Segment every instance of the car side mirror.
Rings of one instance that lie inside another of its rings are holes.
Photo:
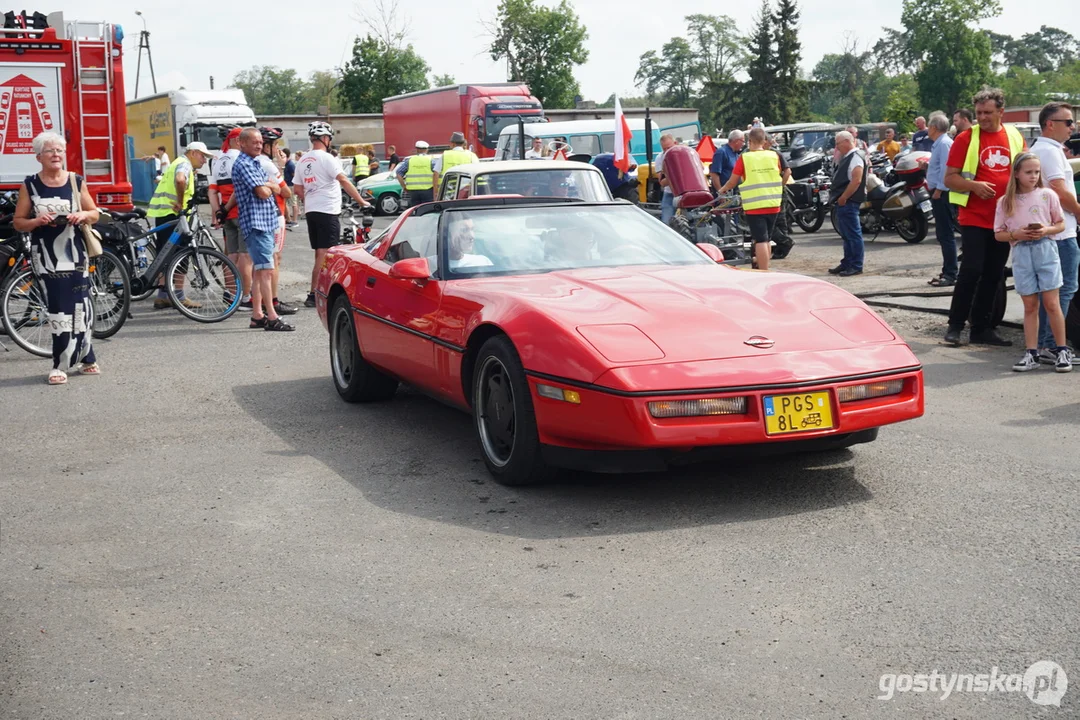
[[[427,281],[431,276],[431,272],[426,258],[422,257],[404,259],[396,262],[390,267],[389,273],[389,277],[394,278],[412,280],[422,283]]]
[[[697,247],[703,251],[707,255],[716,263],[723,263],[725,260],[724,256],[721,250],[714,245],[707,243],[696,243]]]

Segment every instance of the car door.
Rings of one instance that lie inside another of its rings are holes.
[[[441,298],[441,283],[433,278],[425,282],[392,277],[389,270],[396,261],[425,256],[434,275],[437,268],[437,239],[439,212],[426,212],[421,215],[412,214],[403,218],[389,243],[376,251],[376,258],[369,267],[358,294],[366,320],[360,333],[360,346],[365,358],[373,364],[385,369],[410,384],[432,390],[439,388],[434,373],[434,335]]]
[[[462,177],[461,173],[455,173],[451,172],[444,177],[441,188],[439,199],[444,200],[451,200],[455,199],[459,182]]]

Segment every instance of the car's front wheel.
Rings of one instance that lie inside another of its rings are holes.
[[[357,339],[351,307],[347,296],[343,294],[334,302],[329,319],[331,368],[335,388],[344,400],[351,403],[392,399],[397,389],[398,381],[380,372],[368,364],[362,356]]]
[[[552,472],[542,457],[531,393],[524,369],[511,341],[506,336],[495,336],[486,341],[478,354],[473,379],[473,405],[474,425],[487,468],[499,484],[514,486],[533,484],[549,478]]]
[[[401,207],[401,203],[397,195],[392,192],[386,192],[381,195],[377,202],[378,208],[380,213],[386,215],[394,215],[398,213]]]

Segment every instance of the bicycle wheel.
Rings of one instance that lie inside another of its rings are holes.
[[[26,269],[12,273],[0,294],[0,314],[5,332],[15,343],[32,354],[42,357],[52,357],[52,334],[48,318],[46,297],[43,285],[34,276],[32,270]]]
[[[179,312],[196,321],[207,323],[219,322],[229,317],[238,309],[240,302],[240,278],[238,270],[234,263],[221,253],[204,247],[188,247],[182,251],[171,261],[165,277],[169,279],[166,283],[168,293]]]
[[[224,253],[224,246],[223,241],[219,241],[215,235],[208,229],[204,226],[201,226],[196,236],[196,240],[195,245],[204,247]]]
[[[131,300],[131,289],[129,276],[119,257],[110,250],[105,249],[102,255],[91,260],[90,285],[90,293],[94,308],[94,315],[92,333],[94,338],[101,339],[112,337],[123,325],[127,318]]]

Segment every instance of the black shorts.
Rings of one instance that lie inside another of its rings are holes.
[[[331,248],[341,243],[340,216],[317,212],[306,212],[306,218],[310,247],[314,250]]]
[[[749,214],[745,215],[748,228],[752,239],[755,244],[760,243],[766,243],[770,242],[774,226],[775,226],[779,213],[771,213],[767,214]]]

